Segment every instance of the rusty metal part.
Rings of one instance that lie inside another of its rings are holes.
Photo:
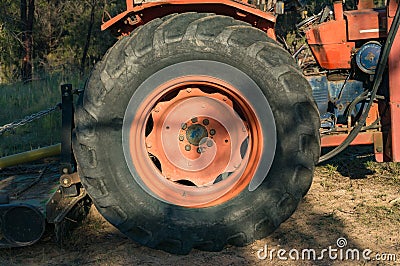
[[[269,37],[275,39],[274,25],[277,18],[271,12],[264,12],[260,10],[255,6],[247,4],[245,1],[218,0],[210,0],[206,1],[200,0],[177,0],[148,2],[137,5],[134,5],[134,0],[127,0],[126,2],[127,6],[125,11],[105,22],[101,27],[102,30],[110,29],[120,36],[127,35],[137,27],[146,23],[154,19],[175,13],[192,12],[211,12],[220,15],[226,15],[249,23],[267,33]]]
[[[65,188],[70,187],[75,184],[80,183],[80,178],[77,172],[70,174],[65,174],[61,175],[60,180],[60,182],[61,186]]]
[[[46,216],[47,222],[55,224],[55,228],[56,238],[58,243],[62,244],[64,238],[67,233],[73,228],[79,225],[79,222],[83,220],[87,215],[91,205],[91,201],[87,194],[85,189],[79,183],[71,186],[72,187],[65,188],[61,186],[58,188],[46,205]],[[75,190],[75,193],[71,193],[71,190]]]
[[[48,222],[53,223],[60,223],[65,216],[72,208],[77,202],[86,196],[86,191],[83,187],[75,185],[78,193],[76,197],[70,197],[69,195],[65,195],[63,187],[58,188],[46,205],[46,216]]]

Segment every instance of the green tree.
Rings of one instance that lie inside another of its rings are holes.
[[[22,79],[25,83],[31,81],[32,77],[32,61],[33,39],[34,12],[35,10],[35,0],[21,0],[20,2],[21,34],[22,32],[22,54],[21,73]]]
[[[19,29],[19,4],[17,1],[9,0],[2,0],[0,3],[0,83],[8,82],[9,81],[18,78],[19,74],[19,55],[21,44],[21,37]]]

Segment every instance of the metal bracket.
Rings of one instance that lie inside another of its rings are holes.
[[[62,187],[67,188],[72,186],[72,185],[80,183],[80,178],[77,172],[70,174],[65,174],[61,175],[60,179],[60,183]]]
[[[72,147],[72,130],[74,127],[74,123],[73,119],[74,115],[73,99],[73,95],[72,84],[61,84],[62,102],[61,106],[62,112],[62,123],[61,146],[61,157],[60,166],[62,174],[68,174],[73,172],[75,168],[76,164],[73,156]]]
[[[83,220],[86,216],[90,208],[91,204],[91,200],[87,195],[86,191],[79,182],[68,187],[60,186],[49,201],[46,206],[46,210],[47,222],[55,224],[55,231],[57,242],[61,244],[65,235],[73,228],[79,225],[79,222]]]

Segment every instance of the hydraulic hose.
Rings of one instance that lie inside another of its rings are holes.
[[[376,72],[372,89],[370,95],[370,99],[367,106],[364,111],[360,118],[357,122],[355,126],[344,141],[338,146],[331,151],[324,155],[319,158],[319,163],[323,162],[335,156],[341,152],[350,145],[350,144],[356,137],[363,127],[376,95],[382,80],[385,69],[387,65],[389,54],[394,40],[398,31],[400,20],[399,22],[400,12],[400,5],[398,5],[394,19],[391,27],[389,31],[387,39],[380,57]]]

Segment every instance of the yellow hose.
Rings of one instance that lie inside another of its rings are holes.
[[[24,163],[35,161],[44,158],[53,156],[58,155],[61,153],[61,143],[46,147],[45,147],[30,151],[20,153],[0,158],[0,169]]]

